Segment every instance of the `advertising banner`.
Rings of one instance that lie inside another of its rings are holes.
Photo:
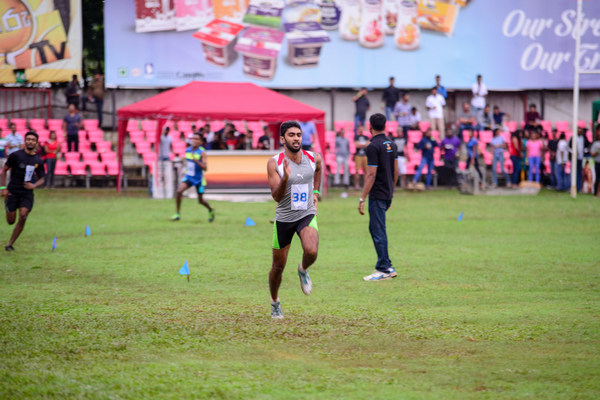
[[[0,5],[0,83],[43,82],[59,82],[70,81],[73,74],[81,75],[82,41],[81,10],[81,0],[1,0]]]
[[[109,0],[105,1],[106,82],[111,87],[175,87],[193,80],[240,82],[252,82],[274,88],[386,87],[389,76],[394,76],[398,87],[428,88],[434,85],[436,74],[442,75],[442,84],[451,88],[471,88],[477,74],[482,74],[484,83],[493,90],[572,88],[574,62],[584,70],[600,69],[600,0],[583,0],[583,23],[576,27],[576,0],[487,0]],[[581,88],[600,88],[600,75],[582,75]],[[581,59],[575,60],[575,37],[581,32]]]

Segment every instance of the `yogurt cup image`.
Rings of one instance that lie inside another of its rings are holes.
[[[257,79],[266,80],[270,80],[274,77],[277,65],[277,59],[284,36],[283,32],[271,29],[250,27],[244,31],[237,44],[234,49],[243,55],[243,71],[246,76]]]
[[[207,62],[222,67],[227,67],[236,59],[237,53],[233,50],[237,40],[237,35],[245,28],[241,25],[219,19],[215,19],[196,32],[193,36],[201,41]]]
[[[266,26],[266,27],[279,28],[281,24],[281,18],[285,3],[283,0],[251,0],[243,20],[243,22],[251,25]]]
[[[322,29],[321,25],[316,22],[300,22],[298,23],[292,23],[284,24],[284,28],[286,32],[286,37],[288,44],[288,60],[290,64],[295,67],[312,67],[317,66],[320,58],[320,54],[323,44],[330,41],[330,39],[326,31]]]

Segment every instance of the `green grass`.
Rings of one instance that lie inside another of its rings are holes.
[[[368,216],[358,216],[356,198],[341,199],[338,192],[319,205],[320,250],[317,262],[311,272],[315,290],[308,298],[301,293],[295,268],[301,256],[299,240],[295,237],[280,293],[285,320],[270,320],[267,275],[270,268],[273,202],[248,204],[216,202],[217,219],[209,225],[206,211],[190,199],[183,202],[181,222],[169,222],[174,203],[135,196],[119,197],[110,192],[38,191],[34,210],[14,251],[0,256],[0,398],[71,398],[378,399],[596,399],[600,397],[600,201],[585,195],[574,201],[566,195],[545,192],[535,197],[473,197],[445,191],[397,195],[388,216],[389,252],[400,277],[386,282],[362,282],[362,277],[372,271],[376,256],[368,231]],[[191,282],[176,273],[187,258],[190,264]],[[0,226],[0,238],[6,242],[13,227]],[[258,223],[256,227],[243,227],[248,216]],[[58,236],[58,250],[50,252],[53,237]],[[84,237],[85,224],[91,227],[92,237]]]

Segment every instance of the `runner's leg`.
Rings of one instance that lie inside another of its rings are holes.
[[[25,208],[26,207],[22,207],[20,208],[19,209],[19,216],[18,221],[14,229],[10,239],[7,245],[8,246],[12,246],[22,232],[26,222],[29,213],[29,209]]]
[[[318,253],[318,232],[314,227],[308,226],[301,230],[299,234],[301,241],[303,249],[302,267],[306,270],[316,261]]]
[[[278,294],[279,288],[281,284],[282,279],[282,275],[286,264],[289,251],[290,245],[288,245],[281,249],[273,249],[273,256],[272,267],[269,274],[269,285],[271,297],[271,301],[274,302],[278,301]]]

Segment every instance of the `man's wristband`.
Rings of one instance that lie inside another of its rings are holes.
[[[359,198],[359,203],[363,203],[366,201],[362,198]]]
[[[6,186],[2,186],[1,185],[0,190],[2,190],[6,189]]]
[[[319,190],[314,190],[313,193],[316,194],[320,194]]]

